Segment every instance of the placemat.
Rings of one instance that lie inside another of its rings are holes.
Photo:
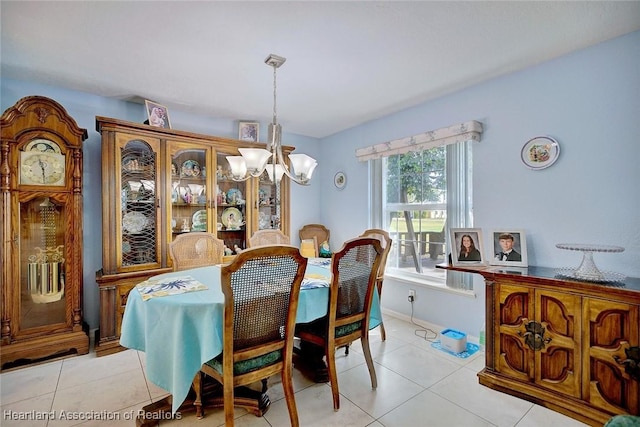
[[[467,342],[467,346],[465,351],[458,353],[454,353],[442,348],[440,340],[432,342],[431,346],[446,353],[462,359],[467,358],[475,353],[479,350],[479,345]]]
[[[203,290],[207,290],[206,286],[190,276],[180,276],[178,277],[169,277],[161,279],[150,279],[140,283],[136,287],[144,301],[154,297],[160,297]]]

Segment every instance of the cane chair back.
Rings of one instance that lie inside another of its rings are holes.
[[[247,385],[280,373],[286,401],[292,426],[299,426],[292,381],[292,359],[295,321],[301,284],[308,260],[300,255],[298,248],[291,246],[265,246],[244,250],[229,264],[221,267],[221,285],[225,298],[223,338],[223,353],[204,364],[200,371],[223,384],[225,420],[226,426],[233,426],[234,414],[234,388],[243,385]],[[201,391],[196,389],[197,401],[201,401]],[[242,406],[242,401],[236,401],[235,406]]]
[[[327,362],[335,412],[340,406],[335,356],[335,350],[360,338],[373,389],[377,388],[377,380],[369,345],[368,335],[369,327],[369,315],[376,286],[376,278],[383,251],[377,239],[360,237],[346,242],[340,251],[332,255],[332,281],[330,285],[329,307],[327,316],[312,323],[297,325],[296,336],[302,340],[323,347]]]
[[[259,230],[254,233],[249,240],[249,246],[253,248],[254,247],[269,245],[290,245],[290,238],[284,234],[281,230],[275,229],[266,229],[264,230]]]
[[[381,302],[382,293],[382,289],[387,258],[392,246],[392,239],[387,231],[380,229],[367,229],[361,235],[361,237],[372,237],[378,239],[382,245],[383,252],[377,275],[376,283]],[[386,340],[386,332],[382,320],[380,324],[381,338],[382,342]]]
[[[191,232],[178,235],[169,245],[169,252],[174,271],[176,271],[222,263],[224,254],[224,242],[211,233],[201,232]]]
[[[315,238],[316,240],[316,253],[320,253],[320,246],[324,241],[329,242],[330,234],[330,230],[321,224],[305,224],[299,231],[299,236],[301,243],[303,240]]]

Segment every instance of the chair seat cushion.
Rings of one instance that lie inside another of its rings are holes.
[[[234,375],[240,375],[245,374],[263,367],[271,365],[282,360],[282,350],[276,350],[258,357],[237,362],[234,365]],[[223,373],[222,355],[221,355],[204,363],[209,366],[221,374]]]
[[[640,416],[624,415],[616,415],[608,420],[603,427],[640,427]]]
[[[324,338],[326,338],[327,328],[326,323],[327,319],[325,317],[309,323],[296,325],[296,331],[305,332]],[[335,337],[337,338],[345,336],[361,328],[362,325],[362,321],[356,321],[356,322],[341,326],[337,327],[335,333]]]

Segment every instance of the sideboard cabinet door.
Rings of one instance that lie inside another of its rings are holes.
[[[636,305],[595,298],[584,298],[584,331],[583,336],[584,368],[583,395],[592,405],[611,413],[621,413],[640,414],[640,305]]]
[[[497,316],[499,320],[496,343],[497,347],[495,364],[496,370],[524,382],[532,382],[538,386],[576,397],[580,397],[580,374],[581,366],[579,357],[580,297],[568,293],[539,290],[532,287],[506,283],[495,284],[499,302]]]

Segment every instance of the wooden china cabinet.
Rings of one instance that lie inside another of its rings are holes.
[[[96,117],[96,129],[102,136],[103,267],[95,274],[100,292],[100,327],[96,341],[96,353],[102,355],[122,350],[119,341],[122,319],[129,291],[137,284],[152,276],[172,270],[167,246],[178,234],[202,231],[215,233],[231,251],[247,248],[249,238],[257,229],[276,228],[289,235],[289,182],[285,178],[277,186],[268,181],[266,171],[261,177],[239,182],[232,180],[226,155],[239,155],[238,148],[264,145],[231,139],[155,127],[104,117]],[[286,155],[292,151],[293,147],[282,147]]]
[[[594,426],[602,426],[610,417],[620,414],[640,415],[640,278],[628,278],[624,281],[606,284],[589,283],[556,275],[554,268],[532,267],[522,270],[499,267],[464,267],[440,266],[448,269],[477,273],[484,277],[486,285],[486,367],[478,374],[480,384],[542,405]]]
[[[2,197],[0,240],[2,247],[0,264],[1,310],[1,340],[0,344],[1,368],[5,369],[55,358],[89,353],[88,326],[83,322],[82,309],[83,275],[82,248],[82,190],[83,142],[87,137],[87,131],[79,127],[62,106],[53,100],[39,96],[21,98],[15,105],[4,112],[0,120],[1,133],[0,152],[0,190]]]

